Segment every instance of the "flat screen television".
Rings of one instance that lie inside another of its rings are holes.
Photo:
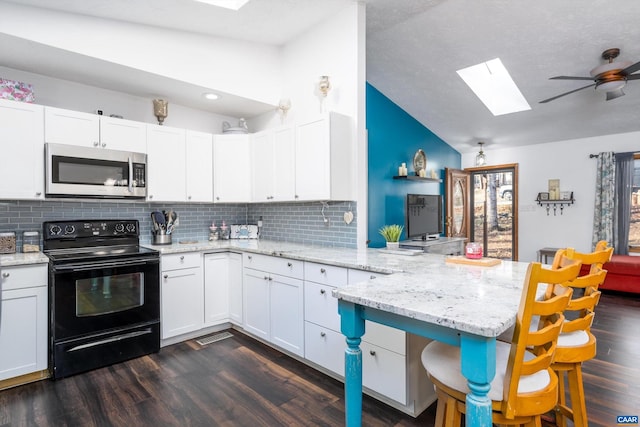
[[[437,239],[443,231],[442,210],[442,195],[430,195],[408,194],[406,198],[406,224],[407,238],[413,240],[418,240]]]

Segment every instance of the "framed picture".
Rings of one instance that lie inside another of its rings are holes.
[[[570,191],[561,191],[560,194],[560,200],[571,200],[572,198],[572,192]]]
[[[540,192],[538,196],[538,199],[541,200],[549,200],[549,193],[547,192]]]

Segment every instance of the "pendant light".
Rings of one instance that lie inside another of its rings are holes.
[[[475,161],[475,165],[478,166],[484,166],[486,163],[486,157],[482,149],[484,142],[477,142],[480,146],[480,148],[479,152],[476,156]]]

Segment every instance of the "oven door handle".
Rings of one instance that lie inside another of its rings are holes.
[[[126,339],[133,338],[152,333],[151,328],[147,328],[143,330],[131,332],[89,343],[76,346],[67,350],[67,352],[71,352],[93,347],[119,341]]]
[[[83,271],[107,268],[138,266],[157,264],[159,264],[159,260],[154,258],[155,259],[143,260],[138,259],[136,260],[124,260],[107,262],[93,263],[70,264],[66,264],[52,267],[55,272],[71,271],[69,270],[78,271]]]

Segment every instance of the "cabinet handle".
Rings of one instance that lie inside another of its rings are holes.
[[[296,199],[300,198],[299,197],[297,194],[293,197]]]
[[[326,335],[326,333],[325,332],[321,332],[320,335],[321,337],[325,337]]]
[[[324,294],[323,295],[327,292],[323,289],[321,289],[320,292],[320,294]]]
[[[148,197],[150,199],[154,198],[152,197],[154,196],[150,194]]]
[[[192,198],[192,197],[190,194],[188,197],[188,200],[191,200]]]
[[[99,143],[99,142],[96,141],[93,143],[94,147],[98,147]]]
[[[268,280],[270,278],[268,276],[264,276],[264,280]]]
[[[250,255],[248,255],[247,258],[248,260],[252,260],[252,256]]]
[[[326,273],[326,269],[325,268],[321,268],[320,271],[322,274]]]
[[[376,354],[377,353],[373,350],[370,350],[369,353],[371,356],[375,356]]]
[[[168,274],[166,274],[162,277],[165,279],[168,279],[169,275],[168,277]]]
[[[101,147],[102,145],[102,148],[104,148],[106,147],[106,143],[102,143]]]
[[[42,194],[42,192],[36,192],[36,196],[41,196]]]
[[[273,280],[272,277],[269,277],[268,280],[271,281]]]
[[[8,278],[10,275],[11,274],[7,272],[3,272],[5,273],[2,273],[2,277],[4,278]]]
[[[287,265],[288,267],[292,267],[292,263],[290,262],[288,262]]]
[[[375,275],[371,275],[370,278],[370,280],[372,280],[376,278],[376,276]]]
[[[219,197],[215,197],[217,198],[215,199],[219,201],[221,199]]]
[[[184,256],[180,256],[180,261],[183,262],[184,262]]]

